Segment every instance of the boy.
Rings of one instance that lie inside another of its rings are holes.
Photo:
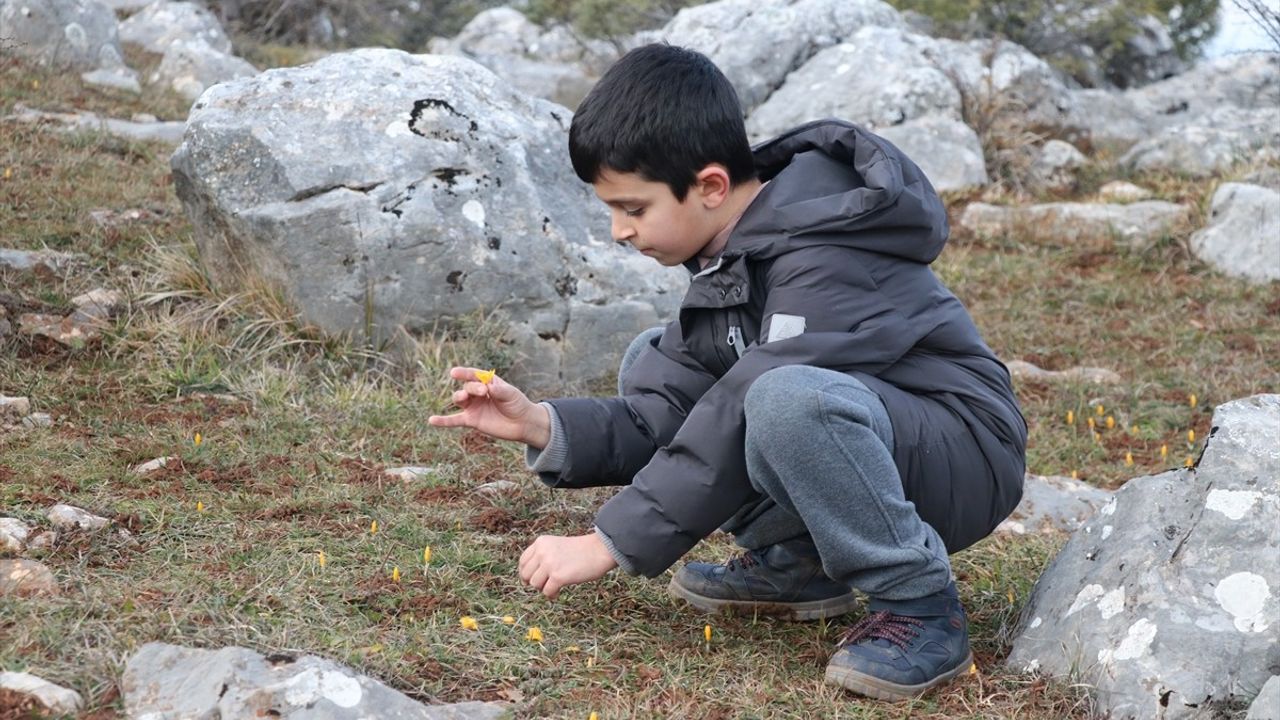
[[[753,150],[749,147],[736,94],[714,64],[696,52],[662,44],[631,50],[606,73],[574,115],[569,141],[573,166],[611,210],[613,237],[667,266],[683,264],[693,276],[676,322],[638,338],[624,359],[618,398],[561,399],[535,404],[500,378],[481,383],[472,368],[453,368],[451,376],[465,383],[452,397],[462,412],[429,418],[434,426],[464,426],[529,445],[530,466],[552,487],[627,485],[600,509],[593,531],[579,537],[539,537],[519,558],[520,578],[552,599],[566,586],[597,579],[615,567],[654,578],[719,526],[747,551],[724,564],[690,563],[675,574],[669,591],[699,608],[780,613],[800,620],[830,617],[854,609],[853,587],[870,595],[870,614],[843,636],[825,674],[828,681],[876,698],[909,698],[970,669],[968,632],[947,556],[985,537],[1015,507],[1021,495],[1026,432],[1007,371],[981,339],[965,309],[928,268],[948,237],[945,209],[920,169],[890,143],[852,124],[831,120],[809,123]]]

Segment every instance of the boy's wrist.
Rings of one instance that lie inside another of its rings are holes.
[[[550,441],[551,427],[550,411],[543,405],[539,403],[535,403],[526,424],[526,436],[523,443],[538,450],[545,449]]]

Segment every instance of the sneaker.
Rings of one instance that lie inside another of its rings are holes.
[[[763,549],[746,551],[723,564],[690,562],[676,573],[668,588],[670,594],[706,611],[778,616],[798,620],[812,620],[836,616],[852,611],[857,607],[857,598],[850,588],[827,577],[823,571],[817,549],[807,537],[782,542]]]
[[[871,601],[869,615],[850,628],[838,641],[839,648],[827,665],[825,681],[870,697],[887,700],[912,699],[970,669],[974,662],[969,645],[966,616],[953,583],[945,590],[922,599],[907,601]]]

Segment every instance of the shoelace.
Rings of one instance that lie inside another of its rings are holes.
[[[730,558],[726,564],[726,571],[731,572],[735,571],[735,566],[739,566],[744,570],[755,566],[759,564],[753,551],[747,551]]]
[[[918,628],[923,627],[924,623],[916,618],[894,614],[887,610],[873,613],[861,619],[847,630],[837,641],[837,646],[842,647],[866,640],[883,639],[892,643],[905,650],[909,642],[919,634]]]

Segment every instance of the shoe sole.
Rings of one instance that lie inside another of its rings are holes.
[[[797,602],[769,602],[728,600],[708,597],[697,594],[680,585],[673,579],[668,587],[669,594],[685,601],[697,608],[709,612],[739,615],[761,615],[801,621],[817,620],[842,615],[858,609],[858,599],[853,592],[825,600]]]
[[[902,700],[915,699],[931,689],[947,682],[967,671],[973,666],[973,656],[970,652],[965,660],[952,669],[932,680],[916,685],[900,685],[851,669],[828,666],[825,673],[825,681],[830,683],[869,697],[882,700]]]

